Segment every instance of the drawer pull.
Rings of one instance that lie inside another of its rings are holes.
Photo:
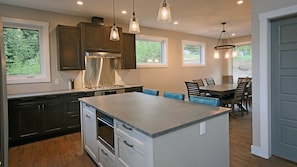
[[[131,144],[129,144],[125,139],[124,143],[128,146],[132,148],[135,147]]]
[[[108,155],[102,148],[101,151],[105,156],[109,156]]]
[[[123,124],[122,126],[126,129],[132,131],[133,129],[132,128],[127,126],[128,125]]]
[[[88,118],[92,118],[90,116],[86,114],[87,119]]]

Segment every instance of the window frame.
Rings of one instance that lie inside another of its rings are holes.
[[[206,43],[204,42],[196,41],[186,40],[182,40],[182,67],[199,67],[206,66],[205,59],[206,55],[205,57]],[[201,56],[200,59],[201,59],[200,63],[185,63],[184,60],[184,45],[196,45],[201,47],[200,56]]]
[[[36,30],[40,31],[39,32],[39,38],[40,60],[40,74],[34,75],[24,75],[8,76],[7,74],[7,84],[15,84],[34,83],[49,82],[51,81],[50,74],[50,66],[49,45],[49,23],[45,22],[29,20],[15,18],[3,17],[2,21],[3,23],[3,28],[5,27],[22,28]]]
[[[161,44],[162,51],[161,52],[162,60],[164,61],[157,63],[136,63],[137,68],[155,68],[164,67],[168,67],[168,63],[167,65],[168,59],[167,53],[168,47],[168,38],[164,37],[160,37],[145,35],[136,35],[136,40],[142,40],[147,41],[160,42]],[[137,53],[136,56],[137,58]]]

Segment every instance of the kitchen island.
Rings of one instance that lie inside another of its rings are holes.
[[[83,98],[79,99],[81,103],[82,139],[83,148],[87,151],[96,163],[101,166],[132,167],[179,167],[183,166],[188,167],[229,167],[229,114],[230,109],[221,107],[216,107],[165,98],[160,96],[152,96],[137,92],[132,93],[119,94],[113,95]],[[98,123],[97,121],[99,112],[113,119],[114,136],[114,153],[105,148],[103,143],[98,141]]]

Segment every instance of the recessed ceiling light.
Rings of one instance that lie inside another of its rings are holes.
[[[126,10],[122,10],[121,14],[122,13],[123,14],[127,14],[127,11]]]
[[[243,4],[245,2],[242,0],[238,0],[237,3],[238,4]]]
[[[77,5],[83,5],[83,2],[79,0],[75,3],[77,3]]]
[[[180,23],[178,21],[174,21],[174,22],[172,23],[176,25]]]
[[[234,33],[232,33],[231,36],[236,36],[236,34]]]

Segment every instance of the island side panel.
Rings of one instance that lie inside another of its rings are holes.
[[[229,159],[229,114],[224,114],[219,116],[205,121],[206,123],[206,132],[204,135],[200,135],[200,123],[198,123],[158,137],[153,139],[153,149],[154,167],[179,167],[183,166],[190,167],[229,167],[230,164]]]

